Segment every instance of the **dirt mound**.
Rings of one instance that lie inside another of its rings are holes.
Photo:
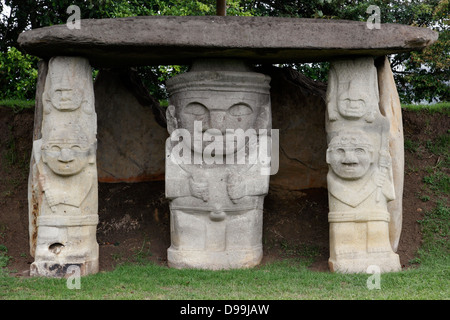
[[[129,184],[122,183],[114,184],[99,183],[99,223],[97,237],[100,248],[100,270],[104,271],[111,270],[118,264],[126,261],[135,262],[150,260],[166,266],[167,250],[170,244],[170,229],[168,204],[164,195],[164,181]],[[272,188],[265,199],[263,236],[264,254],[263,263],[289,258],[309,259],[311,270],[328,271],[328,201],[326,189],[311,189],[299,191],[288,191]],[[11,109],[0,107],[0,208],[0,243],[7,247],[11,259],[9,265],[10,270],[19,274],[25,274],[33,260],[29,253],[28,232],[27,184],[33,125],[33,109],[15,113]],[[431,209],[433,201],[422,202],[417,196],[423,183],[423,178],[426,174],[425,167],[435,165],[437,156],[424,150],[417,152],[408,148],[405,152],[405,181],[403,227],[398,252],[402,264],[405,268],[414,257],[421,243],[420,225],[416,221],[421,219],[425,211]],[[447,132],[449,119],[439,114],[434,114],[403,111],[405,140],[412,141],[431,141],[436,137]]]

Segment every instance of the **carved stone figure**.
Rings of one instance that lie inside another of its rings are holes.
[[[57,57],[50,60],[44,96],[44,110],[42,124],[42,138],[33,142],[33,150],[30,191],[33,205],[30,209],[30,224],[31,252],[35,259],[31,266],[31,275],[40,275],[54,277],[64,276],[71,264],[80,268],[80,275],[98,272],[98,245],[96,241],[96,227],[98,223],[98,208],[96,150],[96,121],[93,107],[92,78],[89,65],[84,58]]]
[[[328,117],[329,121],[335,121],[339,119],[357,120],[362,118],[367,122],[372,122],[378,110],[378,103],[379,97],[376,70],[374,63],[373,58],[368,57],[352,60],[348,60],[336,61],[331,65],[329,75],[329,86],[327,92],[327,97]]]
[[[378,108],[378,90],[375,65],[372,57],[353,60],[335,62],[330,70],[330,82],[327,94],[328,106],[328,120],[326,124],[329,143],[326,157],[329,168],[327,179],[329,197],[330,253],[329,265],[331,270],[341,272],[366,272],[369,265],[377,265],[382,272],[401,270],[398,255],[393,252],[389,236],[389,223],[391,218],[388,208],[388,202],[395,199],[395,193],[392,170],[392,161],[389,149],[389,121],[382,116]]]
[[[169,80],[167,84],[170,95],[170,104],[167,111],[168,130],[171,135],[166,144],[166,197],[170,199],[171,219],[171,245],[168,251],[168,262],[170,267],[185,268],[220,269],[250,267],[259,263],[262,257],[262,224],[263,200],[268,191],[269,177],[267,171],[270,164],[270,154],[266,153],[262,156],[263,144],[270,144],[270,136],[261,137],[261,132],[266,133],[270,126],[270,111],[269,78],[262,74],[252,72],[240,61],[204,61],[195,62],[190,71]]]
[[[81,107],[84,112],[88,114],[94,114],[92,80],[92,71],[88,61],[81,57],[65,57],[57,56],[49,60],[49,69],[46,81],[43,97],[45,113],[51,113],[53,108],[59,111],[66,112],[75,111]]]
[[[93,83],[92,78],[92,70],[87,59],[80,57],[62,57],[58,56],[50,59],[46,81],[42,99],[43,103],[43,111],[42,132],[43,134],[53,129],[55,123],[76,123],[90,138],[96,135],[97,131],[97,119],[95,111]]]
[[[387,209],[387,203],[395,198],[395,191],[393,187],[390,155],[383,154],[378,155],[371,138],[363,132],[342,132],[331,140],[327,153],[327,162],[330,166],[330,171],[328,175],[330,238],[330,265],[332,270],[347,272],[365,272],[368,266],[374,264],[379,266],[384,271],[397,271],[399,266],[398,254],[393,253],[389,239],[389,227],[390,215]]]

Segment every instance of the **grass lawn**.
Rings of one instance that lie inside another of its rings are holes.
[[[35,106],[35,100],[30,100],[10,99],[0,99],[0,106],[8,107],[12,108],[15,112],[20,112],[21,110],[31,108]]]
[[[423,300],[448,299],[450,295],[450,274],[449,261],[448,257],[432,258],[432,264],[423,263],[419,267],[394,273],[378,274],[339,274],[327,272],[314,272],[307,269],[301,261],[288,260],[252,269],[219,271],[191,270],[177,270],[151,264],[137,265],[123,265],[111,272],[105,272],[80,278],[78,284],[76,279],[17,278],[4,275],[0,277],[0,299],[28,300],[32,299],[59,300],[63,299],[76,300],[146,299],[155,300],[210,300],[314,300],[318,299],[335,300],[351,299],[404,300],[410,299]]]

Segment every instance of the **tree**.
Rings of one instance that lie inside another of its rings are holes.
[[[450,65],[449,19],[450,13],[449,0],[398,0],[394,1],[386,0],[361,1],[357,0],[312,0],[308,1],[294,0],[257,0],[251,2],[252,9],[256,15],[330,19],[338,19],[366,21],[369,15],[366,11],[369,5],[377,5],[380,9],[381,23],[396,23],[420,27],[427,27],[440,32],[438,42],[420,52],[414,52],[402,54],[390,55],[390,61],[402,103],[407,103],[424,101],[431,102],[438,100],[443,101],[449,101]],[[316,63],[312,64],[303,64],[295,66],[299,71],[314,79],[326,82],[327,78],[328,63]]]

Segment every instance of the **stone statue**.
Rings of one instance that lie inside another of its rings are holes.
[[[328,117],[329,121],[335,121],[339,119],[357,120],[362,118],[367,122],[372,122],[378,109],[378,102],[379,98],[376,69],[374,65],[373,58],[368,57],[352,60],[343,60],[334,62],[330,68],[327,95],[327,99]]]
[[[329,143],[326,158],[329,168],[327,179],[329,197],[330,253],[329,265],[331,270],[341,272],[366,272],[369,265],[376,265],[384,272],[401,270],[398,255],[393,252],[389,237],[389,223],[391,218],[387,204],[395,198],[391,156],[389,150],[389,121],[382,116],[378,108],[378,92],[376,70],[372,57],[347,61],[339,61],[333,64],[330,70],[330,81],[327,93],[328,106],[328,117],[326,126]]]
[[[167,86],[170,96],[170,104],[167,111],[168,130],[171,135],[166,144],[166,197],[170,200],[171,218],[171,245],[168,251],[168,262],[170,267],[187,268],[220,269],[250,267],[259,263],[262,257],[262,224],[263,200],[268,191],[269,179],[267,169],[270,165],[267,157],[261,156],[264,143],[270,143],[270,136],[265,141],[260,132],[266,133],[271,126],[269,84],[270,79],[265,75],[253,72],[239,61],[205,61],[195,62],[190,71],[169,80]]]
[[[36,161],[39,157],[43,160],[36,163],[39,171],[39,184],[44,194],[45,202],[53,213],[61,210],[61,215],[70,213],[77,215],[81,215],[81,208],[87,197],[96,197],[95,192],[91,194],[93,187],[97,182],[95,163],[96,144],[88,140],[87,136],[78,130],[77,126],[67,126],[69,127],[57,128],[49,133],[49,137],[43,141],[39,140],[35,141],[36,149],[40,149],[38,145],[42,143],[40,156],[35,149]],[[83,210],[83,214],[96,214],[96,207],[91,203]]]
[[[98,223],[98,202],[96,156],[96,118],[93,105],[92,73],[88,61],[82,58],[55,57],[50,60],[46,84],[43,95],[44,109],[42,124],[42,138],[34,141],[31,172],[30,197],[32,205],[30,209],[30,230],[31,252],[35,259],[31,266],[31,275],[40,275],[52,277],[64,277],[71,264],[80,268],[80,276],[98,272],[98,245],[96,239],[96,227]]]
[[[45,89],[43,94],[44,112],[48,114],[54,109],[58,111],[67,112],[74,111],[80,108],[87,114],[92,114],[95,112],[93,102],[94,97],[93,93],[92,72],[89,62],[85,59],[80,57],[63,57],[57,56],[49,60],[49,69],[45,85]]]

